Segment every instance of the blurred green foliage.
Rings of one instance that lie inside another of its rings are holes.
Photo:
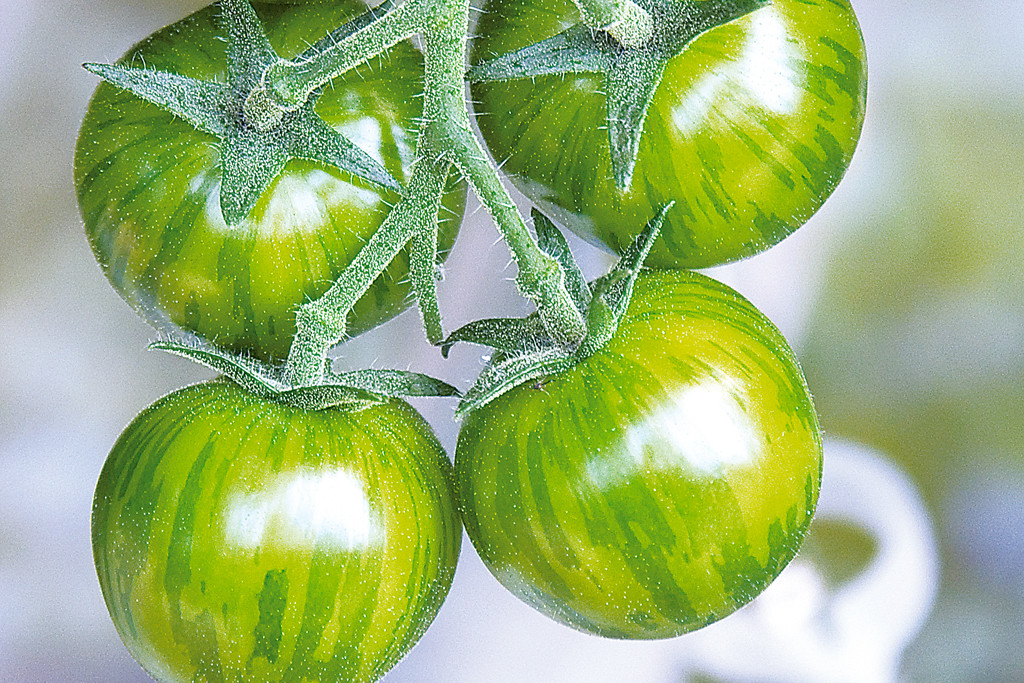
[[[1024,102],[975,100],[953,94],[909,89],[887,123],[891,130],[871,205],[836,237],[825,271],[823,290],[813,313],[802,361],[826,434],[857,440],[889,454],[918,484],[935,519],[943,562],[942,588],[935,612],[909,655],[906,672],[911,680],[1024,681],[1024,527],[1014,523],[1024,520],[1024,188]]]

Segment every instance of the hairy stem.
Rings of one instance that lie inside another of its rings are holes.
[[[423,33],[425,48],[424,115],[417,143],[417,159],[403,197],[334,284],[320,299],[301,306],[296,315],[297,333],[290,350],[285,369],[286,380],[296,387],[320,383],[325,375],[328,351],[345,337],[347,313],[392,260],[412,240],[416,240],[414,279],[428,336],[439,341],[442,335],[432,278],[433,256],[428,251],[436,252],[437,211],[451,164],[455,164],[468,180],[494,218],[518,266],[517,284],[522,294],[536,302],[545,329],[554,341],[573,348],[586,336],[586,323],[566,288],[564,274],[558,262],[538,248],[495,168],[471,129],[464,82],[469,5],[468,0],[410,0],[303,62],[277,62],[263,76],[270,96],[290,105],[300,106],[312,92],[335,77],[415,33]]]
[[[264,74],[263,85],[269,97],[283,109],[291,111],[302,106],[313,92],[334,78],[401,42],[423,31],[431,21],[441,3],[436,0],[407,0],[359,30],[317,52],[314,56],[298,61],[281,60],[270,66]]]
[[[558,263],[538,248],[521,215],[499,177],[498,172],[471,129],[464,88],[464,64],[468,24],[468,2],[462,0],[460,10],[448,23],[424,31],[426,82],[425,119],[437,150],[442,150],[461,171],[494,219],[518,266],[517,286],[522,294],[536,303],[544,326],[555,341],[569,346],[576,346],[586,334],[586,325],[565,287],[564,275]]]
[[[449,163],[420,156],[414,164],[406,193],[371,238],[342,273],[336,282],[321,298],[300,307],[296,315],[297,333],[290,349],[286,367],[286,380],[296,387],[320,383],[325,373],[328,351],[345,337],[347,315],[356,302],[408,242],[420,231],[436,229],[438,201],[444,190]]]
[[[650,14],[631,0],[574,0],[577,5],[586,24],[592,28],[604,30],[625,47],[639,47],[653,34],[653,24]]]

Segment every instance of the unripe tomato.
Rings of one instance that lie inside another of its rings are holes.
[[[849,0],[775,0],[743,17],[700,35],[668,63],[647,114],[632,182],[624,193],[616,187],[611,172],[606,104],[601,77],[589,72],[474,84],[472,90],[480,128],[490,150],[521,190],[540,208],[589,242],[620,253],[665,203],[676,202],[646,263],[654,267],[703,268],[751,256],[775,244],[805,223],[835,189],[851,161],[864,119],[866,95],[866,59],[861,31]],[[580,19],[571,0],[490,0],[482,10],[471,60],[478,63],[557,34]],[[703,0],[707,3],[736,4],[725,0]]]
[[[585,632],[617,638],[664,638],[688,632],[725,617],[758,595],[794,557],[811,522],[821,481],[822,445],[817,419],[805,382],[783,337],[761,313],[734,291],[700,274],[678,271],[642,273],[626,316],[611,342],[569,371],[521,385],[471,413],[460,431],[456,455],[456,478],[467,532],[484,562],[505,588],[553,619]]]
[[[451,464],[425,421],[405,403],[397,400],[359,410],[330,409],[310,412],[254,397],[232,383],[219,380],[184,388],[156,402],[133,421],[114,446],[97,483],[92,523],[94,557],[105,601],[118,632],[131,653],[150,674],[162,682],[205,681],[376,681],[412,647],[437,613],[451,584],[461,541],[461,527],[452,489]]]
[[[129,304],[155,325],[169,323],[199,334],[226,349],[246,352],[263,359],[285,357],[295,331],[295,309],[328,289],[385,218],[399,196],[321,163],[292,159],[241,225],[228,228],[219,209],[221,179],[218,139],[131,94],[104,83],[97,88],[82,125],[75,157],[75,178],[80,208],[93,249],[111,284]],[[422,106],[422,55],[405,41],[365,67],[332,81],[317,101],[317,113],[381,163],[400,182],[408,181],[414,156],[415,133]],[[217,6],[210,6],[150,36],[127,53],[121,63],[169,71],[204,80],[223,81],[227,70],[225,43]],[[356,0],[340,0],[317,5],[255,5],[271,43],[282,56],[294,56],[366,8]],[[403,252],[360,299],[348,319],[348,333],[357,334],[395,316],[409,305],[408,258]],[[454,240],[464,207],[465,187],[453,184],[441,211],[441,248],[447,250]]]

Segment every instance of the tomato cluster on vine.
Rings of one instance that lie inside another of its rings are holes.
[[[575,3],[490,0],[470,50],[466,0],[407,0],[366,9],[359,0],[324,3],[219,1],[148,37],[113,65],[86,65],[103,79],[83,121],[74,164],[79,203],[94,254],[117,293],[168,338],[154,345],[207,365],[222,376],[172,393],[143,411],[119,437],[99,477],[91,522],[98,577],[111,618],[131,654],[159,681],[378,681],[419,639],[441,607],[454,578],[463,526],[486,565],[506,588],[551,618],[587,633],[614,638],[671,638],[723,618],[756,597],[795,556],[813,516],[821,478],[821,436],[808,388],[786,340],[765,316],[729,287],[689,270],[755,255],[794,231],[827,199],[849,164],[864,116],[864,44],[847,0],[579,0]],[[526,318],[485,318],[446,334],[436,296],[437,268],[457,237],[469,186],[491,213],[518,266],[517,285],[538,309]],[[329,352],[348,337],[385,322],[415,301],[428,338],[445,354],[455,342],[492,347],[488,365],[465,391],[419,373],[391,370],[333,371]],[[453,462],[405,396],[457,396],[462,425]],[[572,232],[620,254],[610,273],[588,283],[551,216]],[[502,183],[495,158],[534,205],[532,234]],[[478,104],[471,113],[463,94],[465,77]]]

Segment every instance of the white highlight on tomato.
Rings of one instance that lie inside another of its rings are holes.
[[[224,534],[227,542],[246,548],[256,548],[269,536],[275,537],[275,545],[299,548],[312,548],[314,544],[328,543],[337,549],[350,550],[366,547],[378,541],[383,531],[375,518],[362,481],[346,470],[330,470],[325,472],[293,473],[281,475],[277,483],[266,490],[236,497],[227,507],[224,516]]]
[[[647,457],[646,453],[654,446],[662,457],[672,457],[685,462],[689,469],[702,474],[715,475],[727,468],[752,462],[760,452],[761,448],[754,426],[730,382],[715,377],[705,380],[675,393],[665,405],[627,433],[625,443],[632,456],[640,461]]]
[[[779,14],[773,11],[756,11],[749,15],[750,33],[741,55],[730,75],[753,95],[753,99],[775,113],[784,115],[796,112],[799,96],[795,75],[787,66],[796,62],[800,55],[796,54],[795,45],[787,40],[787,28]]]
[[[746,35],[741,52],[735,59],[722,64],[721,68],[706,70],[703,76],[688,89],[688,95],[670,111],[671,122],[684,138],[693,136],[702,128],[717,126],[722,119],[733,119],[741,115],[741,110],[750,110],[750,102],[777,114],[785,115],[797,112],[800,96],[795,75],[788,65],[795,64],[800,57],[796,50],[796,45],[787,39],[787,27],[782,18],[773,8],[764,8],[744,17]],[[749,93],[749,98],[737,98],[734,91],[737,87]]]
[[[597,456],[587,463],[587,473],[600,488],[615,486],[637,469],[649,465],[658,468],[662,466],[683,467],[698,476],[716,476],[726,469],[756,461],[762,451],[755,427],[748,416],[734,382],[722,377],[710,377],[702,381],[679,389],[646,418],[629,428],[620,440],[621,450]]]

